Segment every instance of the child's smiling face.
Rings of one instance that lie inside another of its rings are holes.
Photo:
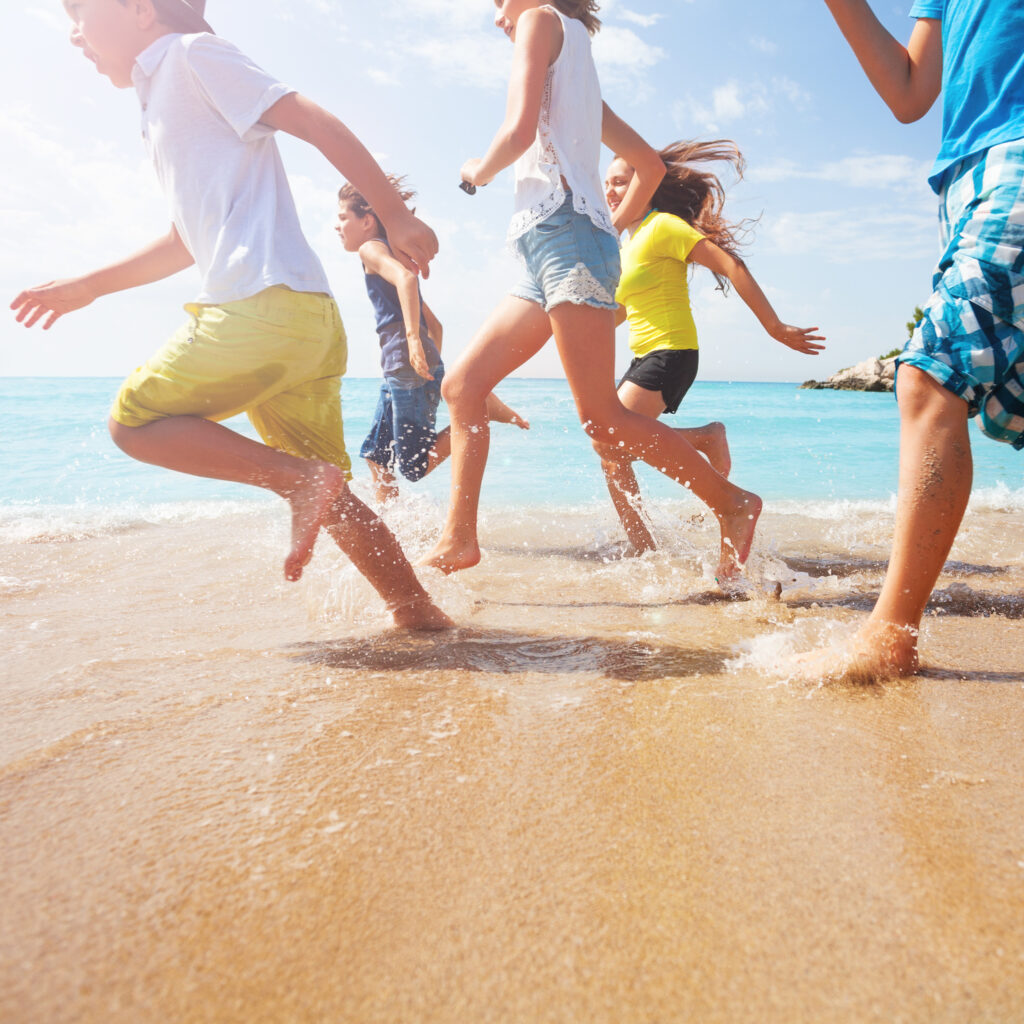
[[[633,167],[620,157],[616,157],[609,166],[604,183],[605,195],[610,209],[613,214],[622,202],[631,181],[635,173]]]
[[[137,56],[151,40],[145,33],[147,18],[134,4],[123,4],[115,0],[65,0],[65,8],[72,21],[71,43],[83,51],[84,56],[93,62],[98,72],[107,76],[117,88],[126,88],[132,85],[131,73]]]

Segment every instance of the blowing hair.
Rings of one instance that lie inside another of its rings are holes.
[[[741,261],[741,248],[755,221],[748,219],[735,223],[728,222],[723,215],[725,191],[720,179],[712,172],[695,168],[691,164],[719,162],[731,164],[739,180],[743,175],[745,161],[736,144],[730,140],[714,140],[706,142],[682,141],[671,144],[659,152],[667,172],[652,199],[652,207],[685,220],[721,249]],[[724,291],[728,288],[728,279],[719,274],[714,274],[718,287]]]
[[[601,22],[596,15],[600,4],[595,0],[549,0],[550,4],[556,8],[565,16],[581,21],[589,34],[593,35],[600,29]]]
[[[345,204],[356,217],[373,216],[382,237],[386,238],[386,232],[378,216],[361,193],[357,190],[347,181],[339,190],[338,195],[339,202]],[[395,176],[390,174],[385,177],[406,204],[416,196],[415,190],[405,187],[405,176]]]

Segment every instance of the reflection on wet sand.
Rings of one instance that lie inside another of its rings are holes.
[[[708,584],[689,555],[613,561],[491,550],[489,564],[458,579],[428,580],[463,626],[439,637],[383,632],[380,605],[342,565],[315,560],[301,588],[287,588],[276,576],[277,533],[206,525],[5,548],[2,683],[3,758],[0,767],[0,1020],[26,1022],[498,1021],[1014,1022],[1024,1019],[1024,779],[1019,558],[1002,573],[945,577],[925,629],[926,668],[914,679],[869,688],[796,686],[736,661],[737,650],[798,629],[859,622],[850,591],[877,592],[879,569],[862,566],[828,589],[702,602]],[[167,564],[138,569],[158,541]]]

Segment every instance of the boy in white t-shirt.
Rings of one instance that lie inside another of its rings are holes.
[[[232,45],[216,37],[204,19],[205,0],[63,0],[73,23],[71,40],[117,88],[136,88],[142,110],[143,136],[172,209],[169,233],[133,256],[98,271],[25,290],[11,304],[27,328],[46,316],[43,328],[102,295],[156,281],[196,263],[202,281],[199,296],[185,307],[190,320],[160,351],[126,380],[112,408],[109,424],[112,440],[131,457],[191,474],[261,486],[282,495],[292,507],[292,546],[285,563],[286,579],[298,580],[323,526],[384,599],[398,626],[439,629],[452,625],[424,591],[392,533],[349,489],[350,461],[344,447],[339,382],[346,362],[345,335],[323,269],[303,236],[273,134],[281,129],[312,144],[370,200],[385,226],[396,257],[424,274],[438,247],[433,231],[411,214],[369,153],[338,119],[259,69]],[[241,436],[218,422],[245,410],[266,444]]]

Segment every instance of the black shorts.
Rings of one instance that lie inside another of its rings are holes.
[[[694,381],[698,372],[699,354],[697,349],[677,350],[664,349],[655,351],[633,360],[619,383],[630,381],[644,390],[660,392],[665,404],[665,411],[670,414],[675,413]]]

